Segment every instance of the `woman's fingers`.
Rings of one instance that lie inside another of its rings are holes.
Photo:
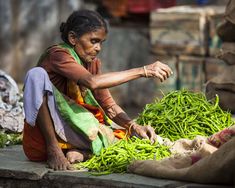
[[[157,136],[154,130],[151,126],[147,125],[149,126],[145,126],[145,131],[149,140],[152,142],[150,143],[154,143],[157,139]]]
[[[164,71],[160,69],[159,70],[155,72],[155,76],[153,76],[159,78],[161,82],[162,82],[168,78],[168,74]]]
[[[165,76],[166,73],[168,79],[169,76],[170,77],[171,74],[172,76],[173,72],[169,66],[165,64],[161,64],[161,66],[157,66],[158,69],[159,67],[159,71],[160,69]]]
[[[151,142],[152,143],[156,142],[157,138],[157,136],[154,130],[151,126],[147,125],[149,126],[146,126],[147,132],[149,139]]]
[[[147,72],[150,78],[151,77],[155,77],[159,78],[161,82],[162,82],[168,78],[173,74],[173,72],[169,66],[160,62],[161,61],[158,61],[152,64],[147,66]]]
[[[163,81],[167,79],[168,77],[168,73],[166,71],[162,70],[159,71],[159,72],[162,77],[164,80]]]
[[[141,136],[140,134],[141,138],[145,139],[149,139],[149,138],[146,132],[141,132]]]
[[[152,142],[150,143],[154,143],[157,139],[157,136],[154,130],[151,126],[147,125],[149,126],[137,126],[136,129],[137,127],[136,131],[137,135],[144,139],[148,139]]]
[[[167,78],[171,76],[173,73],[173,72],[170,68],[170,66],[169,68],[168,66],[161,69],[167,74]]]
[[[148,139],[152,142],[150,143],[154,143],[156,140],[156,135],[153,129],[152,130],[150,126],[147,126],[143,128],[145,128],[145,131],[142,132],[140,136],[145,139]]]

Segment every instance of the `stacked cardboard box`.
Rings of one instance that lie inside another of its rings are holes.
[[[176,59],[174,64],[176,72],[175,88],[178,89],[184,88],[198,91],[202,91],[204,89],[204,85],[210,72],[208,64],[212,61],[212,57],[215,57],[220,48],[221,42],[216,33],[216,28],[218,24],[223,21],[225,7],[221,6],[206,6],[202,7],[190,6],[177,6],[166,9],[159,9],[151,12],[150,32],[151,50],[154,55],[158,58],[159,55],[174,57]],[[213,67],[213,71],[219,71],[222,64],[216,63],[217,68]],[[168,89],[171,89],[170,85]]]

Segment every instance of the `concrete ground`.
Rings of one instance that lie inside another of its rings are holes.
[[[54,171],[47,168],[45,163],[37,163],[28,161],[23,152],[21,144],[20,146],[14,146],[8,147],[1,149],[0,156],[0,188],[46,188],[50,187],[55,188],[77,188],[75,187],[84,188],[108,188],[112,187],[117,188],[123,187],[128,188],[183,188],[229,188],[233,186],[212,185],[208,185],[196,184],[188,182],[182,182],[170,180],[158,179],[141,176],[133,174],[114,174],[99,176],[91,176],[88,172],[82,171]]]

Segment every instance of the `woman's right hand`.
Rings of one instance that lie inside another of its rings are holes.
[[[168,78],[173,74],[173,72],[169,66],[159,61],[157,61],[153,63],[145,66],[143,68],[143,73],[145,77],[154,78],[159,78],[161,82],[162,82]]]

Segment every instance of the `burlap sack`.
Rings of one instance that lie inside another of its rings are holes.
[[[206,142],[206,137],[198,136],[193,140],[185,139],[180,139],[174,142],[170,145],[169,143],[168,146],[170,146],[170,150],[172,154],[190,154],[201,149]]]
[[[208,142],[208,138],[200,136],[197,136],[194,140],[184,139],[180,139],[174,142],[172,142],[164,143],[164,145],[168,146],[172,155],[171,156],[170,158],[162,160],[164,161],[164,164],[172,163],[170,164],[177,168],[181,168],[189,166],[196,162],[202,158],[211,154],[217,150],[217,147],[214,146]]]
[[[218,97],[219,95],[219,106],[224,110],[228,110],[232,112],[233,114],[235,111],[235,75],[234,73],[235,69],[235,65],[230,65],[232,66],[226,66],[221,74],[220,74],[216,77],[213,78],[206,83],[206,88],[205,93],[208,100],[213,99],[217,93]]]
[[[235,24],[235,0],[229,0],[226,6],[225,15],[225,19],[234,24]]]
[[[172,158],[167,160],[165,159],[160,161],[150,160],[141,161],[141,160],[135,161],[127,167],[129,172],[145,176],[160,178],[170,179],[184,181],[188,181],[197,183],[210,184],[228,184],[230,185],[234,183],[235,175],[235,151],[234,147],[235,143],[235,136],[233,138],[220,147],[219,149],[210,155],[208,155],[192,165],[190,165],[190,157],[186,158],[187,160],[187,165],[185,162],[184,165],[180,164],[179,159],[174,159]]]
[[[220,51],[217,56],[217,58],[221,59],[226,63],[229,65],[234,65],[235,63],[235,43],[228,42],[224,42],[221,47]]]
[[[235,30],[235,0],[229,0],[226,7],[225,14],[225,19],[217,28],[217,32],[218,36],[223,40],[221,41],[234,42],[235,40],[235,34],[234,36]]]

